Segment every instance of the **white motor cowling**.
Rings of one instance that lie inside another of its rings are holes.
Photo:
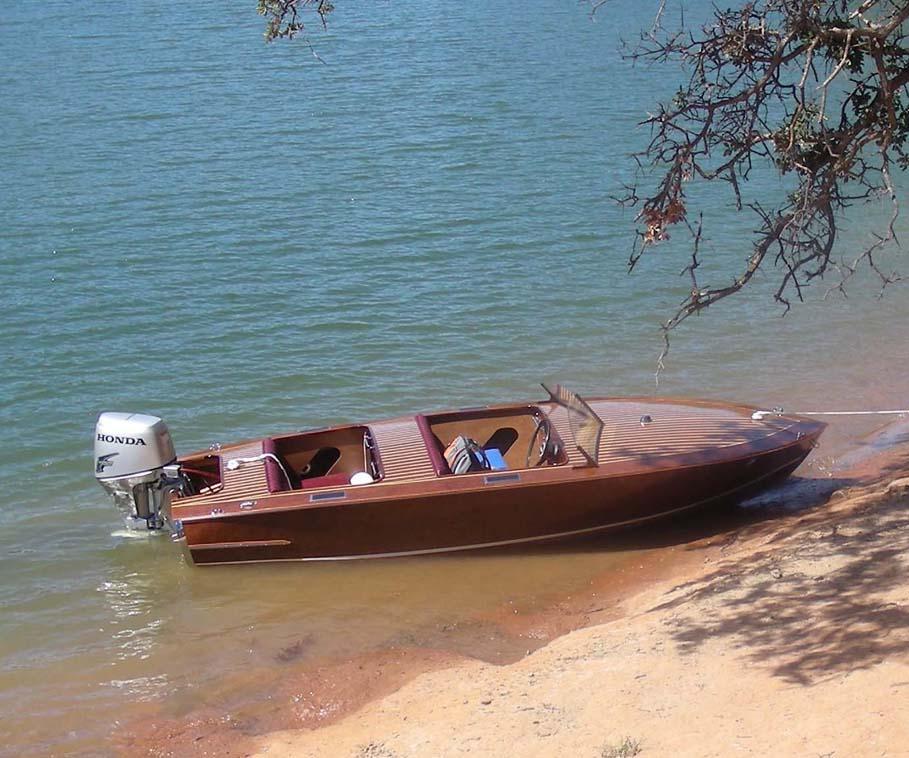
[[[100,415],[96,425],[94,443],[95,475],[99,483],[111,496],[129,521],[144,520],[148,528],[154,530],[161,529],[169,519],[169,494],[182,485],[175,450],[167,427],[160,418],[141,414],[106,412]]]

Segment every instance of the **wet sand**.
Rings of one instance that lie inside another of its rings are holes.
[[[814,745],[852,746],[849,754],[897,754],[899,732],[882,728],[884,753],[856,751],[836,722],[842,699],[886,703],[909,673],[902,604],[909,584],[905,566],[893,557],[909,545],[909,529],[901,509],[909,500],[885,485],[909,473],[906,427],[897,423],[845,459],[849,465],[822,479],[795,480],[758,506],[610,538],[612,547],[627,550],[626,561],[543,607],[524,608],[508,602],[467,622],[400,639],[382,649],[331,660],[305,660],[304,643],[281,650],[287,664],[265,697],[261,697],[261,673],[251,668],[235,677],[236,700],[169,719],[154,711],[115,734],[114,745],[125,755],[360,755],[503,754],[516,744],[529,755],[569,749],[596,756],[610,742],[631,736],[652,753],[725,754],[733,744],[746,751],[783,748],[796,755]],[[831,722],[827,741],[805,732],[795,711],[819,698],[830,703],[810,711]],[[762,712],[782,709],[794,716],[790,735],[766,736],[759,727]],[[677,733],[689,733],[700,723],[696,744],[677,744]],[[591,712],[593,702],[620,718],[615,724]],[[591,549],[584,543],[547,549]],[[738,681],[751,688],[744,704]]]

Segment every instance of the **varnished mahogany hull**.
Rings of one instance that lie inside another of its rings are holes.
[[[422,485],[401,485],[368,498],[303,505],[288,498],[286,506],[206,515],[189,515],[182,520],[186,543],[196,564],[288,560],[332,560],[448,552],[563,539],[649,521],[694,509],[729,505],[759,492],[792,473],[816,444],[825,424],[803,419],[788,429],[785,440],[742,446],[725,458],[711,450],[652,461],[639,460],[632,466],[566,466],[506,474],[488,484],[488,474],[472,474]]]

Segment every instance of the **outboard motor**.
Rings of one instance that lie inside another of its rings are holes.
[[[182,484],[173,444],[167,427],[160,418],[141,414],[106,412],[100,415],[96,424],[94,445],[95,475],[99,483],[113,498],[130,523],[143,519],[149,530],[161,530],[170,520],[170,491],[181,488]]]

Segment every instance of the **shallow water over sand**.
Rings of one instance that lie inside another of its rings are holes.
[[[0,414],[5,440],[0,479],[0,754],[106,752],[111,729],[148,708],[173,714],[242,697],[252,670],[265,682],[290,664],[402,644],[444,645],[493,660],[519,654],[526,641],[505,636],[494,621],[510,610],[530,613],[633,559],[601,542],[572,550],[360,564],[193,569],[168,541],[129,538],[91,475],[91,428],[101,410],[138,410],[164,416],[180,450],[307,426],[536,396],[538,380],[562,381],[582,392],[688,394],[786,406],[790,410],[906,406],[909,300],[899,288],[882,301],[859,291],[846,303],[812,301],[779,320],[764,289],[689,322],[678,334],[659,390],[651,377],[661,345],[655,326],[685,294],[676,240],[628,276],[624,271],[632,220],[609,200],[630,177],[628,156],[647,137],[633,126],[660,93],[672,91],[671,77],[620,60],[614,22],[593,22],[572,3],[463,8],[429,3],[395,5],[395,14],[364,19],[345,6],[318,43],[322,66],[303,45],[264,47],[253,3],[239,3],[202,29],[193,8],[158,2],[113,11],[79,0],[59,6],[17,4],[0,23],[2,50],[15,64],[0,74],[0,164],[5,168],[0,203]],[[746,256],[752,220],[711,202],[707,242],[717,276],[731,276]],[[879,421],[836,419],[806,471],[821,476]],[[858,213],[840,243],[847,254],[868,236]],[[647,24],[648,12],[623,9],[622,33]],[[769,195],[780,189],[776,179],[755,172],[754,187]]]

